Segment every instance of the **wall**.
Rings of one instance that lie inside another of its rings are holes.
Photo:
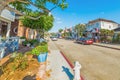
[[[96,28],[101,29],[101,22],[94,22],[96,23],[88,24],[87,23],[86,30],[89,31],[94,30]]]
[[[109,22],[103,22],[102,20],[101,24],[101,28],[104,29],[112,30],[118,27],[118,24]]]
[[[10,36],[17,36],[18,30],[18,28],[19,20],[16,19],[15,21],[11,23],[11,27]]]
[[[37,31],[29,28],[26,28],[25,25],[24,27],[20,21],[19,20],[18,31],[17,36],[22,37],[24,36],[25,37],[28,39],[36,39],[37,33]]]
[[[87,24],[86,29],[88,31],[90,31],[94,29],[95,28],[101,29],[105,29],[112,30],[118,27],[118,24],[116,23],[114,23],[101,21],[100,22],[96,22],[91,24]]]

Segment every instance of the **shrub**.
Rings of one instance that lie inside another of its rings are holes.
[[[45,42],[41,42],[40,45],[42,46],[47,45],[47,42],[43,41]]]
[[[20,37],[20,39],[26,39],[26,37],[22,36],[24,37]]]
[[[22,41],[22,45],[27,46],[25,45],[29,44],[29,41],[27,40],[23,42]]]
[[[38,57],[39,54],[43,54],[44,52],[48,52],[48,46],[46,45],[42,46],[44,45],[40,46],[42,45],[38,46],[33,49],[32,48],[32,53],[33,55],[37,55]]]
[[[31,40],[29,40],[29,43],[32,45],[36,46],[39,42],[35,39]]]
[[[12,67],[11,67],[13,71],[18,70],[23,70],[27,68],[28,64],[27,57],[21,53],[18,53],[16,57],[14,58]]]

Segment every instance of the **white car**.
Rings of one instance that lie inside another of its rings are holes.
[[[58,38],[54,37],[50,39],[52,39],[52,41],[57,41],[57,39]]]

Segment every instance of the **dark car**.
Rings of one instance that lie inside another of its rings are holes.
[[[91,45],[89,44],[93,44],[93,39],[89,38],[78,38],[80,39],[76,40],[77,43],[86,44]]]
[[[82,42],[84,39],[85,38],[80,38],[75,41],[78,43],[82,43]]]

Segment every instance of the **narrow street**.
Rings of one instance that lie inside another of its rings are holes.
[[[85,80],[120,80],[120,51],[118,50],[111,49],[102,47],[100,47],[92,45],[83,45],[75,43],[73,42],[75,41],[63,40],[65,39],[60,39],[57,41],[53,41],[55,42],[50,41],[49,44],[50,48],[54,49],[58,49],[57,48],[61,50],[72,63],[76,62],[74,61],[78,61],[80,62],[82,66],[81,73]],[[53,45],[54,44],[56,45]]]

